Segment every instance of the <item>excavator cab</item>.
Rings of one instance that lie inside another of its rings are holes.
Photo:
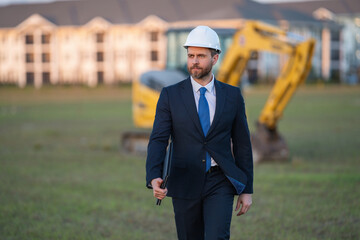
[[[183,80],[187,77],[183,72],[174,70],[165,70],[161,71],[148,71],[141,75],[139,79],[135,80],[132,87],[132,103],[133,120],[136,127],[144,129],[150,129],[152,128],[155,115],[156,105],[162,88],[179,82]],[[150,132],[141,130],[137,132],[129,131],[122,134],[122,141],[123,149],[132,153],[142,154],[146,153]]]

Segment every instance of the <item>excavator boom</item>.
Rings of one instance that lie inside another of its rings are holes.
[[[294,94],[299,85],[305,81],[311,68],[311,60],[314,52],[315,40],[311,39],[305,40],[298,36],[294,39],[293,37],[289,37],[290,34],[285,31],[275,27],[258,22],[249,22],[235,34],[233,40],[232,44],[228,49],[217,75],[217,79],[221,81],[235,86],[239,85],[243,73],[252,54],[261,51],[271,52],[273,53],[287,55],[287,61],[283,66],[281,73],[275,83],[256,124],[256,131],[251,136],[253,148],[254,162],[280,160],[287,160],[289,155],[287,145],[284,139],[277,131],[277,124],[282,115],[285,108]]]

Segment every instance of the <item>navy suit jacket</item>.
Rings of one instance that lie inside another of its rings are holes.
[[[205,157],[207,151],[227,176],[236,180],[245,185],[243,193],[253,193],[253,163],[250,136],[248,128],[244,101],[239,88],[215,80],[216,100],[216,106],[214,118],[206,137],[203,133],[197,111],[190,77],[178,83],[162,89],[158,102],[154,123],[148,147],[146,166],[146,176],[147,186],[151,186],[151,180],[162,176],[162,168],[170,135],[173,142],[173,155],[168,183],[168,196],[187,199],[192,199],[200,196],[206,175],[205,170]]]

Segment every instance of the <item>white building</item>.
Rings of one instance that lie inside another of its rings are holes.
[[[132,81],[145,71],[166,68],[170,61],[170,65],[183,64],[172,61],[175,49],[167,49],[168,42],[179,41],[179,39],[167,39],[167,29],[189,29],[198,24],[206,24],[216,28],[236,29],[245,20],[250,19],[263,21],[289,29],[306,37],[314,37],[317,41],[313,64],[312,77],[326,79],[336,78],[346,82],[348,77],[360,67],[360,1],[336,0],[274,4],[262,4],[248,0],[208,0],[206,4],[195,4],[189,0],[171,0],[153,1],[131,0],[83,0],[24,5],[12,5],[0,8],[0,84],[15,84],[21,87],[28,85],[39,87],[45,84],[85,84],[91,86],[102,84],[115,84]],[[276,74],[277,60],[263,53],[252,67],[257,69],[261,76]],[[349,10],[342,8],[344,4],[351,5]]]

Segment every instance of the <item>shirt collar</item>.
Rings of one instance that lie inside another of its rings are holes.
[[[203,86],[197,82],[191,77],[193,76],[190,76],[192,85],[194,92],[198,92],[201,87],[205,87],[206,88],[208,92],[213,93],[214,93],[214,76],[212,73],[212,78],[210,82],[207,85]]]

